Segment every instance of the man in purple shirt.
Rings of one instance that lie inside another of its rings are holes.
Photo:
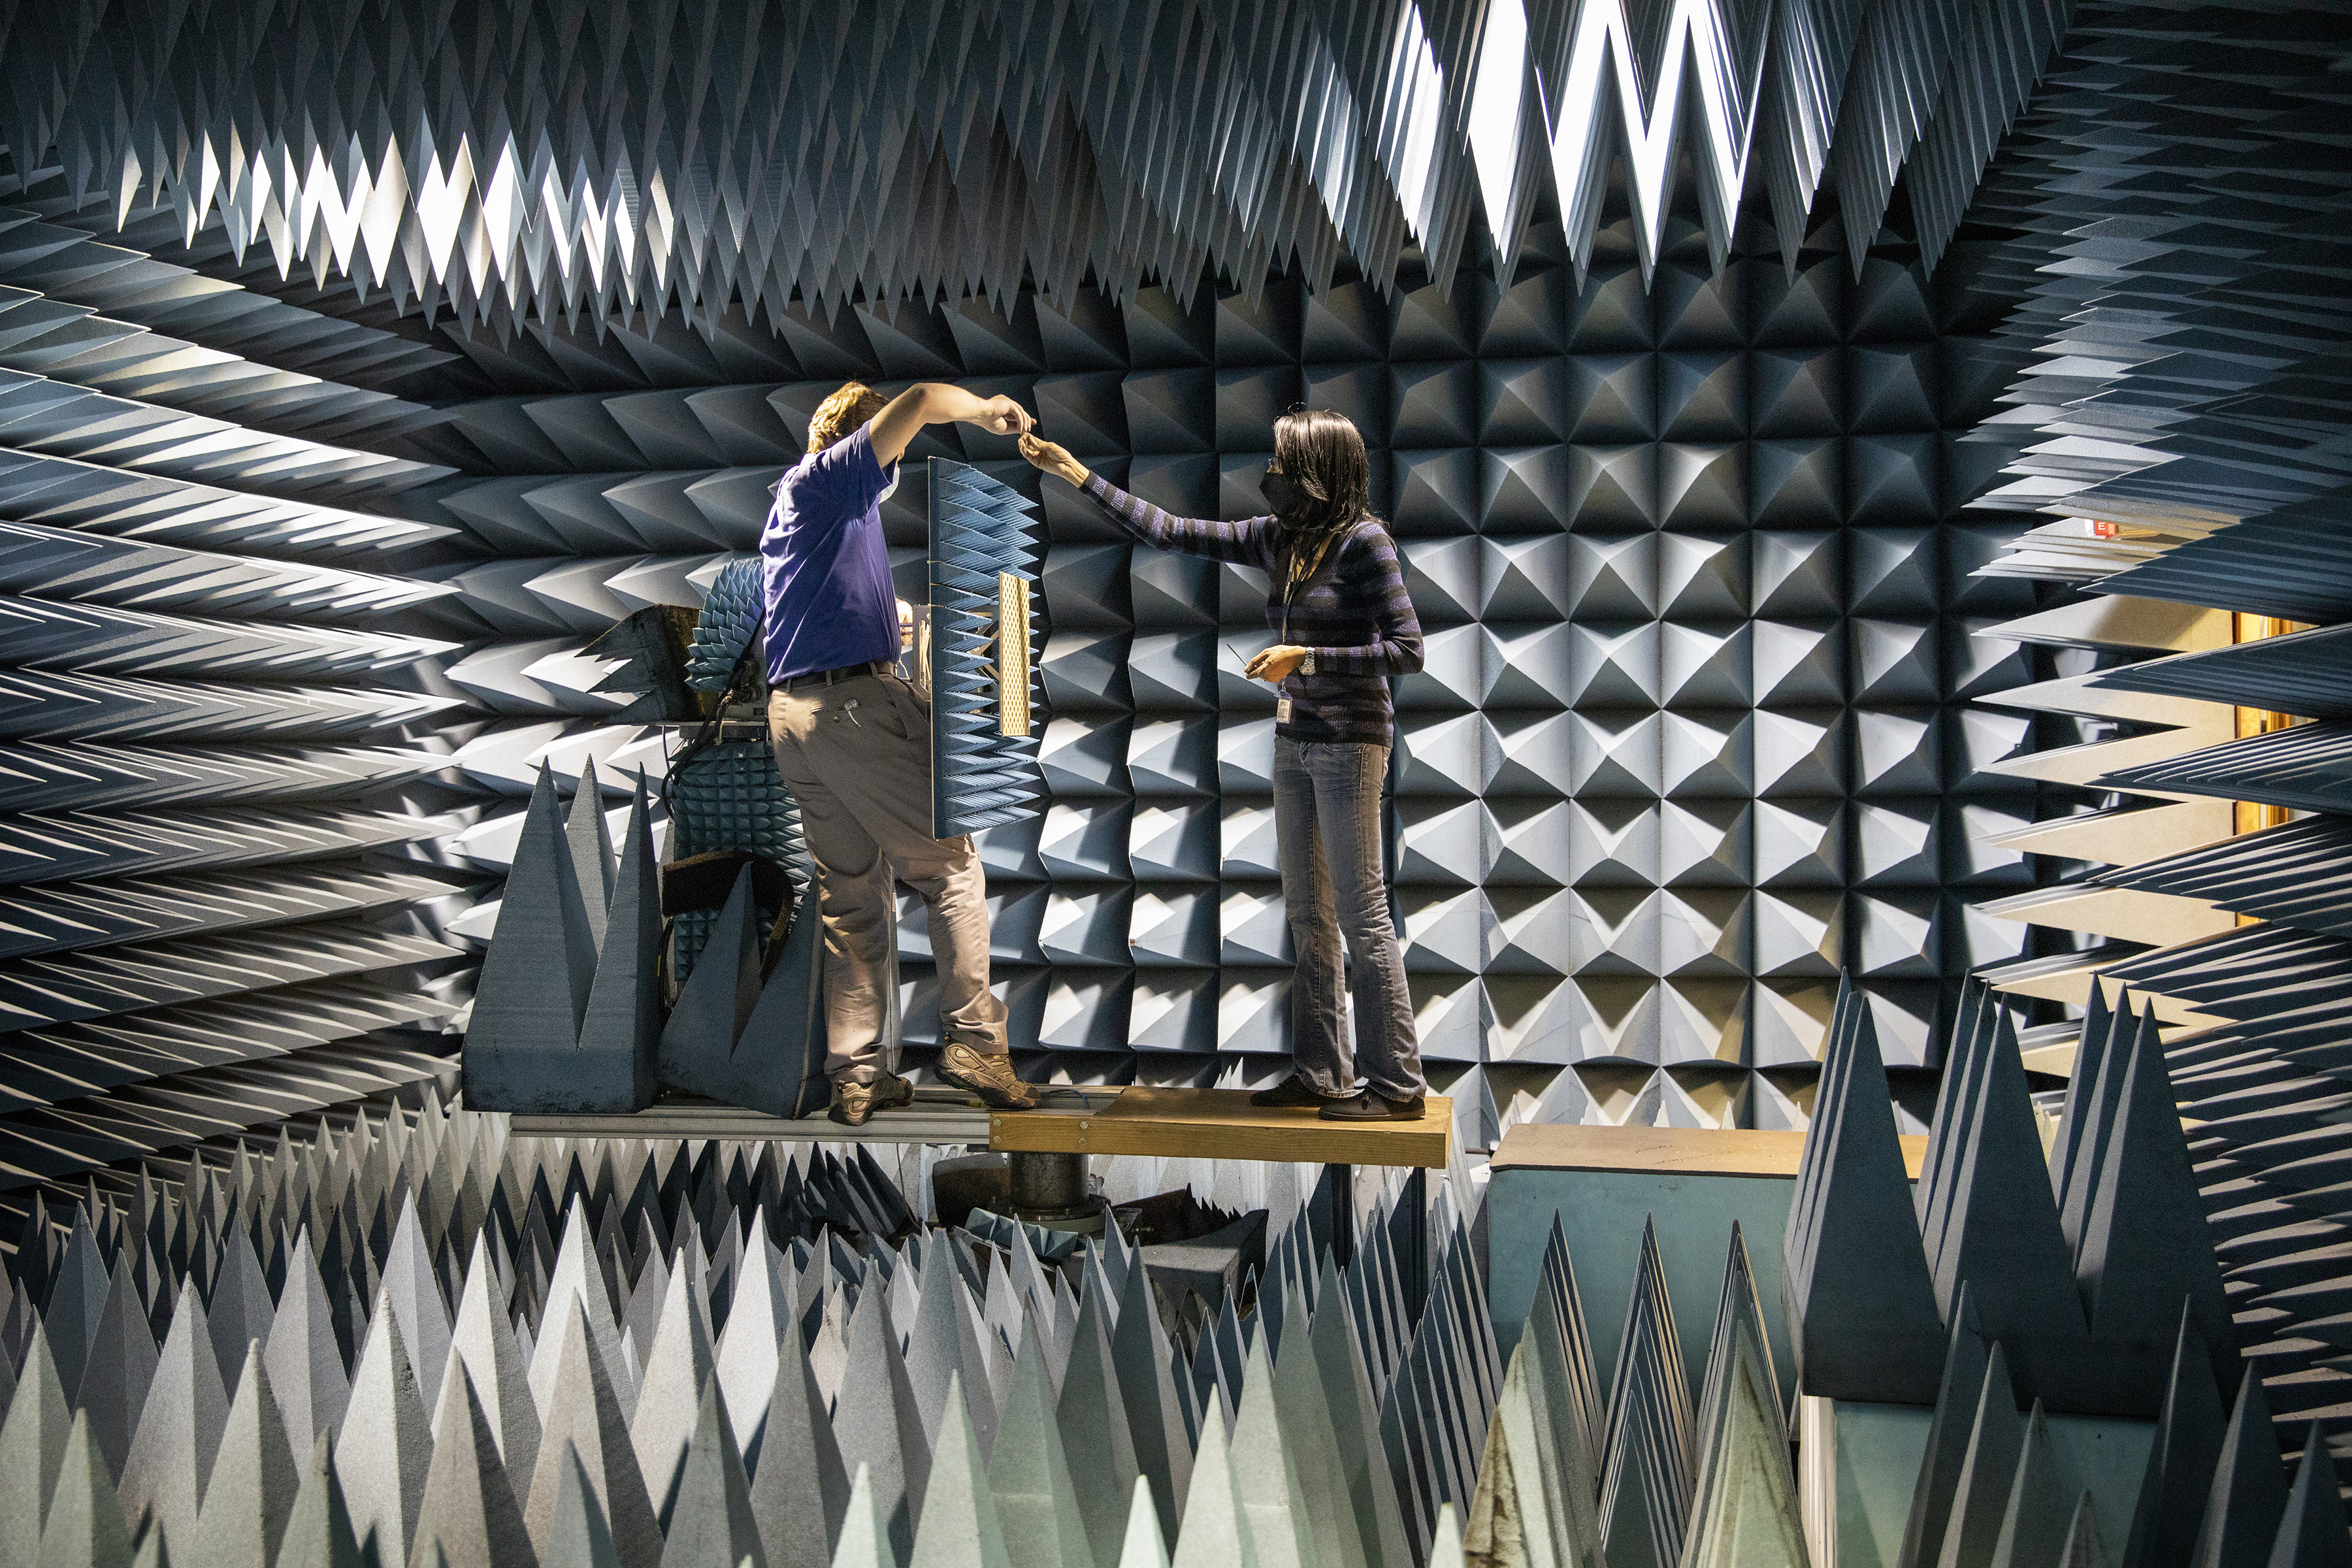
[[[924,897],[937,969],[943,1040],[940,1076],[1001,1109],[1030,1109],[1038,1100],[1008,1063],[1004,1005],[991,993],[984,870],[970,835],[942,841],[932,837],[929,697],[897,671],[902,633],[878,507],[898,483],[898,464],[916,432],[929,424],[961,420],[1004,436],[1027,433],[1033,420],[1011,397],[981,398],[948,384],[920,384],[891,399],[854,382],[826,399],[810,421],[807,455],[784,475],[760,541],[771,731],[781,775],[798,804],[816,870],[825,939],[825,1004],[833,1120],[860,1126],[879,1108],[912,1102],[912,1086],[887,1068],[890,965],[896,926],[895,874]]]

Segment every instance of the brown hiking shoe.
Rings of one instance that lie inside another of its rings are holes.
[[[986,1053],[961,1043],[950,1042],[943,1049],[937,1068],[943,1080],[975,1093],[991,1108],[1008,1110],[1034,1109],[1039,1102],[1038,1091],[1014,1076],[1008,1056]]]
[[[913,1085],[907,1079],[885,1072],[873,1083],[864,1084],[844,1079],[834,1082],[832,1100],[827,1112],[829,1119],[846,1127],[864,1126],[877,1110],[913,1103]]]

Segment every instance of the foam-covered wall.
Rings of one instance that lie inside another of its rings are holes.
[[[1801,1124],[1838,967],[1870,989],[1892,1060],[1920,1062],[1930,1023],[1968,966],[2020,952],[2021,928],[1968,913],[1969,900],[2032,881],[2025,860],[1972,847],[1979,835],[2032,819],[2034,785],[1983,772],[2021,741],[2027,721],[1968,707],[1970,694],[2026,678],[2026,653],[1969,633],[2034,605],[2030,584],[1971,579],[2008,525],[1962,509],[2008,454],[1957,439],[1991,411],[2002,365],[1979,353],[1997,308],[1971,289],[1967,244],[1926,284],[1913,250],[1890,239],[1855,267],[1825,225],[1788,271],[1769,227],[1753,223],[1719,278],[1692,229],[1646,283],[1623,223],[1606,230],[1581,290],[1556,226],[1539,225],[1508,280],[1466,268],[1448,293],[1410,276],[1391,300],[1365,284],[1200,292],[1189,310],[1156,289],[1120,310],[1083,292],[1066,314],[1025,294],[1008,321],[980,300],[723,330],[474,341],[473,371],[506,395],[474,398],[428,437],[435,458],[477,475],[434,485],[430,512],[486,557],[442,569],[477,645],[451,679],[502,717],[458,754],[477,782],[517,795],[540,758],[598,758],[607,785],[660,752],[652,732],[607,722],[577,650],[602,624],[643,602],[694,596],[725,551],[751,545],[776,472],[797,452],[808,411],[843,379],[950,378],[1021,398],[1083,461],[1166,508],[1250,513],[1277,415],[1300,403],[1348,413],[1373,449],[1375,499],[1407,553],[1429,666],[1400,686],[1393,877],[1426,1056],[1494,1116],[1519,1115],[1773,1127]],[[1129,546],[1068,489],[1033,473],[1001,438],[943,427],[914,449],[958,457],[1045,499],[1051,536],[1043,595],[1047,814],[986,833],[998,971],[1032,1074],[1165,1082],[1269,1079],[1287,1050],[1288,949],[1276,877],[1269,778],[1272,698],[1235,664],[1265,641],[1262,584],[1248,574]],[[923,597],[921,477],[914,468],[886,512],[904,594]],[[903,953],[909,1047],[934,1037],[919,906],[909,899]]]

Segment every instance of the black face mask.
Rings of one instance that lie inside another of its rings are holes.
[[[1261,484],[1262,491],[1275,516],[1286,518],[1295,517],[1303,510],[1308,499],[1299,486],[1287,474],[1270,469],[1263,478]]]

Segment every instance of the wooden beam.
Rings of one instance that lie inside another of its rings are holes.
[[[1806,1134],[1796,1131],[1519,1123],[1507,1131],[1491,1163],[1495,1172],[1516,1168],[1608,1172],[1663,1172],[1681,1174],[1794,1178]],[[1923,1135],[1900,1138],[1908,1173],[1917,1179],[1928,1140]]]
[[[991,1111],[988,1121],[991,1150],[1011,1152],[1154,1155],[1173,1158],[1217,1158],[1443,1168],[1449,1161],[1453,1131],[1452,1102],[1444,1097],[1428,1096],[1424,1118],[1416,1121],[1339,1122],[1321,1120],[1313,1108],[1268,1109],[1251,1106],[1248,1091],[1129,1087],[1107,1107],[1085,1111],[1046,1109],[1025,1112]]]
[[[696,1096],[667,1094],[646,1110],[630,1115],[515,1114],[509,1130],[515,1136],[583,1138],[679,1138],[742,1141],[769,1140],[893,1143],[978,1144],[988,1139],[988,1112],[977,1099],[959,1089],[943,1087],[917,1088],[915,1104],[877,1112],[866,1125],[853,1129],[837,1124],[822,1113],[800,1120],[775,1117]],[[1118,1090],[1097,1089],[1076,1091],[1055,1086],[1053,1096],[1087,1105],[1107,1103]]]

